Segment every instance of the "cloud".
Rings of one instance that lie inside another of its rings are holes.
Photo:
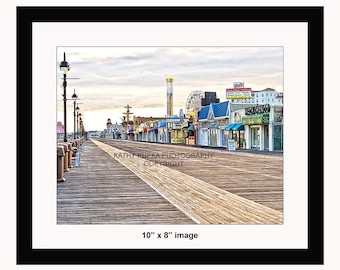
[[[216,91],[222,102],[225,97],[225,88],[230,88],[236,80],[245,82],[245,86],[258,91],[272,86],[279,91],[283,91],[283,47],[278,47],[62,47],[58,48],[57,65],[63,60],[63,53],[66,52],[66,59],[72,67],[66,77],[80,79],[69,79],[67,88],[69,99],[74,89],[81,100],[84,112],[92,113],[98,110],[113,110],[122,112],[125,105],[129,104],[134,108],[150,109],[155,108],[163,108],[166,112],[166,77],[173,77],[174,106],[184,108],[187,97],[193,90]],[[59,112],[63,110],[62,97],[62,80],[57,80],[57,103]],[[58,77],[62,78],[61,72],[57,70]]]

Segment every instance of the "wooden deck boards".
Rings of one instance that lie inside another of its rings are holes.
[[[196,224],[192,220],[167,201],[160,195],[152,189],[143,181],[129,170],[113,159],[106,153],[91,142],[86,140],[85,147],[85,151],[81,154],[79,167],[73,167],[70,171],[65,173],[66,182],[57,183],[57,224]]]
[[[127,157],[125,167],[117,157],[113,158],[89,140],[85,142],[85,151],[81,154],[80,167],[73,168],[65,174],[66,182],[58,183],[57,212],[57,218],[58,224],[192,224],[196,223],[213,224],[281,224],[283,209],[283,166],[282,157],[263,157],[259,155],[255,160],[253,156],[221,153],[214,152],[210,158],[175,158],[176,161],[182,161],[182,166],[159,166],[152,171],[149,167],[137,162],[136,158]],[[104,142],[112,146],[111,150],[143,156],[137,160],[142,163],[146,160],[157,162],[167,161],[170,159],[150,155],[150,153],[195,153],[209,150],[169,145],[164,145],[103,139],[96,139],[97,142]]]
[[[211,184],[224,190],[254,201],[270,207],[283,213],[283,156],[272,156],[244,154],[239,154],[238,152],[218,151],[210,149],[206,149],[164,144],[145,143],[139,142],[111,140],[109,139],[98,139],[112,146],[136,155],[141,156],[151,161],[167,161],[167,158],[159,158],[161,155],[170,153],[195,154],[203,153],[211,155],[209,157],[176,159],[178,161],[183,161],[182,165],[172,168]]]

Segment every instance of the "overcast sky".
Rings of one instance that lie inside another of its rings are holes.
[[[245,86],[257,91],[270,87],[283,93],[283,47],[58,47],[56,63],[57,73],[57,121],[63,122],[63,100],[62,73],[59,69],[59,65],[63,58],[64,51],[66,55],[66,61],[70,64],[71,68],[67,75],[67,98],[71,99],[74,89],[78,97],[78,105],[81,111],[86,131],[95,130],[104,130],[106,126],[106,119],[111,118],[112,122],[120,122],[128,103],[131,107],[132,116],[161,117],[166,116],[166,77],[173,77],[173,113],[178,115],[181,108],[185,112],[185,104],[190,93],[195,90],[216,92],[221,102],[226,100],[225,88],[233,88],[233,82],[244,82]],[[73,101],[67,101],[67,132],[73,132]]]

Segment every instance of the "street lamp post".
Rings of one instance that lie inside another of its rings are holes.
[[[63,96],[64,114],[64,142],[67,142],[67,126],[66,107],[66,103],[67,99],[66,94],[66,89],[67,85],[66,76],[67,73],[70,69],[69,63],[66,60],[66,55],[64,51],[64,59],[60,64],[60,69],[63,73],[63,90],[64,88]]]
[[[80,127],[81,123],[80,125],[81,121],[81,113],[78,113],[77,118],[77,126],[78,130],[77,133],[78,139],[80,135],[80,133],[81,125]],[[79,116],[79,120],[78,118]]]
[[[77,107],[75,109],[77,113],[76,112],[76,117],[77,121],[76,119],[77,125],[77,136],[78,138],[79,126],[79,111],[80,109],[77,103]]]
[[[73,136],[75,140],[76,138],[76,101],[78,97],[75,92],[75,88],[74,90],[74,94],[72,96],[72,100],[74,100],[74,112],[73,110],[74,116],[74,133],[73,131],[74,136]]]
[[[80,109],[78,105],[80,104],[84,104],[82,103],[77,103],[76,102],[77,106],[75,109],[76,113],[76,118],[77,128],[75,129],[77,129],[76,133],[77,131],[77,136],[79,136],[79,131],[81,128],[82,118],[81,119],[82,114],[78,111],[80,111]]]
[[[80,138],[82,138],[83,134],[83,122],[81,116],[80,118]]]

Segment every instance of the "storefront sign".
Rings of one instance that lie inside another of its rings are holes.
[[[244,88],[244,82],[234,82],[233,85],[234,88]]]
[[[259,114],[255,115],[245,116],[242,118],[242,124],[245,125],[268,124],[269,124],[269,114]]]
[[[226,91],[226,98],[229,99],[247,99],[252,97],[251,94],[251,88],[227,88]]]
[[[274,122],[282,122],[283,120],[283,107],[274,106]]]
[[[182,129],[183,128],[183,124],[182,123],[178,123],[174,122],[172,124],[172,128],[175,129]]]
[[[268,104],[264,104],[262,105],[258,105],[254,107],[251,107],[245,108],[245,114],[247,115],[251,115],[260,114],[269,113],[270,111],[270,105]]]
[[[235,151],[235,143],[233,139],[228,139],[228,150],[231,151]]]

